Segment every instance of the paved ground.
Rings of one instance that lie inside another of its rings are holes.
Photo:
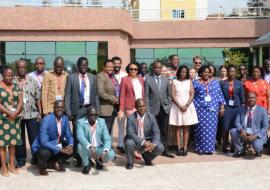
[[[135,190],[153,189],[151,190],[166,189],[170,190],[195,189],[208,189],[233,189],[231,190],[240,189],[250,190],[259,189],[269,189],[270,185],[270,172],[269,168],[270,162],[270,156],[265,155],[261,158],[254,158],[251,153],[246,157],[237,159],[233,159],[229,156],[217,154],[210,156],[200,156],[191,152],[186,158],[178,157],[174,159],[169,159],[162,157],[158,157],[155,161],[155,166],[149,167],[143,166],[141,161],[137,161],[133,170],[126,170],[124,167],[125,161],[123,155],[118,155],[116,161],[106,164],[104,171],[98,171],[93,168],[88,176],[81,174],[81,168],[75,168],[72,161],[67,167],[67,171],[63,173],[56,172],[49,169],[49,176],[39,176],[36,168],[28,164],[20,170],[20,175],[11,174],[9,178],[0,177],[0,190],[78,190],[91,190],[114,189],[120,190],[124,189]]]

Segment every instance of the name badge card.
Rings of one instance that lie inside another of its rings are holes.
[[[229,104],[230,106],[234,106],[234,100],[229,100]]]
[[[56,145],[58,148],[62,149],[62,144],[60,143]]]
[[[211,97],[212,96],[209,95],[205,96],[205,100],[206,102],[210,102],[211,101]]]
[[[63,100],[63,99],[61,95],[57,95],[56,97],[56,101]]]
[[[23,97],[23,103],[26,104],[27,102],[27,101],[26,97]]]
[[[16,108],[10,108],[10,109],[11,112],[15,112],[16,110]]]

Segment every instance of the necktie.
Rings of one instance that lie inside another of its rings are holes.
[[[83,105],[84,103],[84,99],[85,87],[86,83],[85,85],[85,79],[84,81],[85,76],[82,75],[81,77],[81,81],[80,94],[80,104]]]
[[[157,84],[159,91],[161,87],[160,83],[161,85],[160,78],[158,77],[156,77],[157,81]]]
[[[252,108],[249,108],[247,122],[247,128],[252,129]]]

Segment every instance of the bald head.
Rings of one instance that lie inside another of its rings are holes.
[[[146,107],[145,100],[140,98],[141,99],[137,99],[135,103],[135,106],[139,115],[142,116],[144,115],[146,111]]]

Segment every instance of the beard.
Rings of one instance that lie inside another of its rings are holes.
[[[119,72],[121,69],[121,67],[119,66],[115,66],[114,69],[115,72]]]

